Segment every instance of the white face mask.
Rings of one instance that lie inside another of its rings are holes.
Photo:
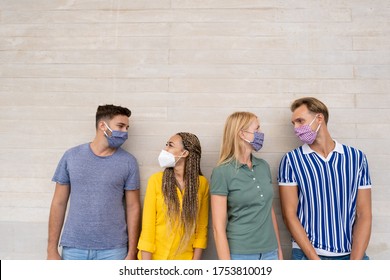
[[[175,157],[172,153],[165,151],[167,150],[162,150],[158,158],[159,163],[161,168],[165,168],[174,167],[177,161],[181,158],[183,154],[179,156],[178,160],[176,161]]]

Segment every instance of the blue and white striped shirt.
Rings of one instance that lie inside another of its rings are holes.
[[[355,219],[356,209],[356,202],[358,189],[371,188],[371,182],[367,159],[363,152],[355,148],[340,144],[335,141],[335,149],[325,158],[314,151],[306,144],[286,154],[280,162],[278,178],[279,186],[298,186],[298,202],[297,215],[313,246],[318,251],[324,251],[339,254],[351,252],[352,242],[352,231]]]

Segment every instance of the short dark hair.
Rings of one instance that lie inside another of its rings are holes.
[[[313,97],[304,97],[299,99],[298,99],[293,102],[290,108],[293,113],[298,107],[299,107],[303,105],[307,105],[306,106],[310,112],[315,113],[319,113],[323,114],[325,121],[326,125],[328,123],[329,117],[329,112],[327,107],[324,103],[317,99]]]
[[[98,106],[96,114],[96,129],[98,126],[98,124],[100,120],[108,118],[110,120],[116,116],[119,115],[124,115],[128,117],[132,116],[131,115],[131,111],[127,108],[110,104],[106,104],[108,105],[102,105]]]

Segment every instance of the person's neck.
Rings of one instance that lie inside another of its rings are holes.
[[[91,149],[95,155],[103,157],[105,156],[109,156],[115,153],[116,149],[114,148],[109,147],[108,144],[101,141],[96,137],[95,138],[90,144]]]
[[[184,175],[184,166],[182,165],[178,165],[174,167],[174,172],[175,178],[177,182],[179,188],[182,190],[185,188]]]
[[[252,162],[251,158],[252,154],[250,150],[245,151],[240,157],[239,160],[240,163],[245,164],[251,169],[252,167]]]
[[[182,180],[184,179],[184,166],[182,165],[176,165],[174,168],[174,173],[176,178]]]
[[[310,144],[310,148],[325,158],[334,150],[335,146],[336,145],[334,140],[332,138],[328,132],[326,132],[324,136],[320,137],[317,138],[315,142],[311,145]]]

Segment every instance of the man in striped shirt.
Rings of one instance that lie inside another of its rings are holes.
[[[365,253],[370,239],[372,219],[371,206],[371,181],[366,156],[362,151],[339,143],[332,138],[327,128],[329,115],[327,107],[320,101],[311,97],[297,99],[291,104],[292,117],[295,133],[304,144],[296,149],[287,153],[280,162],[278,178],[281,204],[283,219],[292,237],[292,259],[330,259],[334,260],[345,259],[369,259]]]

